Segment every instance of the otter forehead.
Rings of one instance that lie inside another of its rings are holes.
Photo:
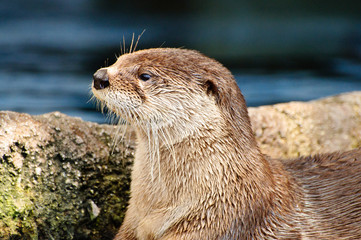
[[[122,55],[119,59],[123,64],[128,65],[136,62],[139,63],[148,63],[164,65],[177,63],[178,66],[181,63],[191,63],[188,61],[195,60],[200,60],[206,57],[196,51],[192,50],[181,49],[171,48],[156,48],[152,49],[148,49]]]
[[[136,52],[125,54],[119,57],[115,64],[113,66],[119,69],[127,69],[125,70],[137,69],[141,67],[147,67],[152,68],[161,69],[165,71],[189,73],[204,71],[209,71],[213,69],[213,65],[218,65],[219,69],[220,64],[196,51],[192,50],[181,49],[171,48],[157,48],[153,49],[141,50]]]

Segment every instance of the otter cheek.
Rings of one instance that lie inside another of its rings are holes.
[[[142,98],[138,96],[136,97],[131,99],[131,105],[133,108],[137,108],[141,106],[143,103]]]

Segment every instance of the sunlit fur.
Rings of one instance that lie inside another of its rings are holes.
[[[284,162],[263,156],[256,143],[251,127],[244,99],[231,73],[218,62],[195,51],[180,49],[159,48],[134,52],[120,56],[115,64],[106,68],[109,79],[109,87],[99,90],[92,88],[95,97],[109,109],[129,122],[136,130],[138,143],[132,175],[131,197],[124,221],[115,239],[225,239],[361,239],[361,150],[356,150],[342,154],[323,155]],[[144,73],[152,76],[148,81],[142,81],[139,76]]]

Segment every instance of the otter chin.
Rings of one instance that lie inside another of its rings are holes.
[[[244,239],[361,239],[361,149],[356,149],[348,152],[323,154],[284,161],[279,159],[272,159],[262,154],[256,142],[251,126],[244,98],[230,71],[218,62],[196,51],[183,49],[156,48],[125,54],[119,57],[113,65],[98,70],[93,77],[92,92],[99,101],[134,127],[137,134],[137,146],[132,174],[130,202],[123,222],[115,239],[178,239],[182,240],[217,239],[221,240]]]

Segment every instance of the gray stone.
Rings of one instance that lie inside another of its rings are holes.
[[[119,129],[114,126],[85,122],[78,118],[73,118],[57,112],[38,116],[33,116],[12,112],[0,112],[0,215],[0,239],[111,239],[116,231],[122,220],[128,197],[130,178],[130,168],[132,163],[134,148],[134,141],[130,139],[126,142],[121,142],[114,148],[114,140]]]
[[[361,92],[352,92],[309,102],[293,102],[249,109],[252,125],[258,142],[263,152],[268,155],[275,157],[289,158],[312,154],[330,152],[350,150],[354,148],[361,147]]]

